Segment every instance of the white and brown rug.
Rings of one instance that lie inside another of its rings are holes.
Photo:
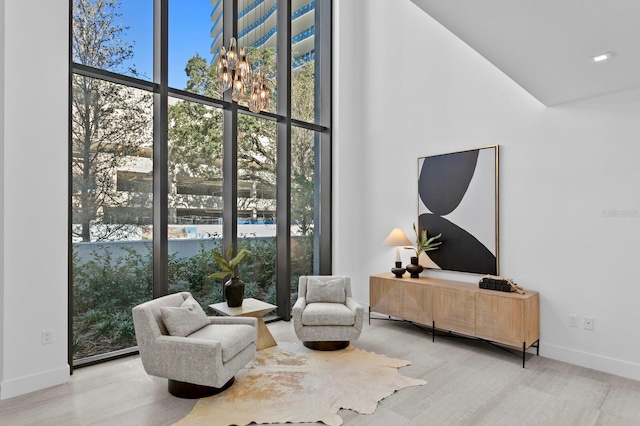
[[[409,361],[392,358],[358,349],[352,345],[343,350],[327,352],[309,350],[300,343],[285,343],[278,346],[259,351],[253,361],[237,374],[235,382],[230,388],[220,394],[199,400],[191,412],[175,425],[247,425],[252,422],[259,424],[276,423],[322,422],[330,426],[342,425],[342,419],[337,413],[341,408],[348,409],[364,414],[372,414],[376,409],[379,401],[401,389],[412,386],[425,385],[426,381],[408,377],[398,373],[398,368],[409,365]]]

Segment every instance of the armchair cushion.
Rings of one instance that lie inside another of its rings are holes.
[[[219,342],[221,346],[222,356],[222,360],[225,364],[227,362],[247,347],[255,342],[257,337],[257,332],[255,327],[251,325],[239,324],[227,324],[223,325],[217,324],[211,324],[196,331],[188,336],[189,339],[202,339]]]
[[[323,303],[320,302],[307,305],[302,314],[302,326],[353,326],[355,323],[356,317],[355,313],[344,304],[334,303]]]
[[[340,303],[344,304],[346,299],[344,278],[340,277],[324,281],[316,278],[310,277],[308,279],[306,293],[306,303],[310,304],[319,302],[332,303]]]
[[[186,337],[196,331],[201,329],[210,323],[206,314],[200,305],[194,298],[190,296],[182,303],[180,307],[161,307],[160,309],[163,322],[170,336]]]

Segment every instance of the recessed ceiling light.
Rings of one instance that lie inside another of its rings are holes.
[[[591,60],[596,63],[606,61],[612,58],[612,54],[609,52],[608,52],[592,57]]]

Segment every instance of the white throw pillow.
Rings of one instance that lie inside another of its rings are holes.
[[[184,301],[180,307],[160,307],[163,322],[168,332],[172,336],[176,336],[185,337],[209,324],[209,320],[206,314],[200,305],[193,297],[189,297]]]
[[[344,278],[336,278],[326,281],[322,281],[316,278],[309,277],[307,282],[306,297],[306,303],[314,303],[318,302],[333,303],[345,303],[346,299]]]

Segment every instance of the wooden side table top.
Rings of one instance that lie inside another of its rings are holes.
[[[252,298],[243,299],[243,304],[239,307],[228,307],[227,302],[222,302],[210,305],[208,306],[221,315],[230,316],[236,316],[255,317],[258,319],[257,342],[257,350],[259,350],[278,345],[266,326],[262,316],[276,308],[277,306]]]

